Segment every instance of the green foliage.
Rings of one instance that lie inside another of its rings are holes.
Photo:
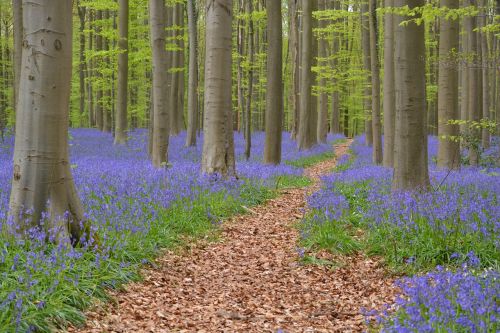
[[[285,164],[293,166],[300,168],[307,168],[316,164],[320,162],[325,161],[331,159],[335,157],[335,154],[332,152],[326,152],[321,154],[304,157],[297,160],[287,161],[285,161]]]

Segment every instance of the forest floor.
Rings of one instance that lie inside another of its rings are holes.
[[[396,290],[393,277],[388,274],[379,260],[367,257],[360,253],[352,256],[335,256],[321,252],[316,254],[316,264],[307,264],[303,257],[303,250],[298,247],[299,233],[295,225],[304,217],[307,196],[319,189],[321,176],[332,172],[337,159],[348,152],[351,141],[335,146],[336,158],[322,162],[306,170],[305,174],[315,181],[307,188],[283,190],[279,197],[259,206],[248,210],[248,214],[234,217],[223,223],[219,242],[199,242],[184,251],[167,252],[157,260],[154,266],[143,270],[144,281],[127,285],[123,291],[112,292],[113,304],[98,306],[88,313],[87,327],[70,329],[71,332],[289,332],[357,332],[367,328],[360,308],[372,309],[394,301]]]

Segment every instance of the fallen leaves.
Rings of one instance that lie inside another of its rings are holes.
[[[392,282],[378,261],[359,254],[348,257],[335,257],[327,253],[315,254],[319,260],[342,263],[334,268],[322,266],[301,264],[296,248],[298,239],[297,231],[291,226],[304,215],[305,196],[318,189],[320,176],[332,170],[335,162],[331,159],[306,170],[306,174],[315,180],[315,184],[307,189],[287,189],[280,197],[254,208],[243,207],[249,214],[233,218],[224,225],[222,235],[223,242],[193,247],[188,254],[177,254],[169,252],[156,261],[157,268],[144,271],[144,282],[129,285],[125,292],[116,292],[117,306],[88,313],[89,319],[85,328],[69,330],[75,332],[275,332],[280,328],[285,332],[356,332],[364,330],[364,318],[360,312],[360,307],[374,308],[393,301],[395,292]],[[342,156],[349,149],[347,144],[336,148],[336,156]]]

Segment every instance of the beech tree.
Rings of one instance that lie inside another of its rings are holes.
[[[165,88],[167,85],[167,57],[166,50],[165,11],[166,13],[165,5],[163,0],[149,0],[151,44],[153,52],[152,58],[153,68],[153,80],[152,95],[153,99],[152,140],[152,151],[151,158],[154,166],[158,168],[167,163],[168,159],[169,129],[169,116],[167,100],[165,92]]]
[[[267,0],[266,7],[268,13],[267,22],[268,49],[267,66],[267,83],[266,106],[266,134],[264,154],[264,163],[273,164],[279,164],[281,159],[282,124],[283,102],[283,91],[282,66],[283,62],[282,55],[282,32],[281,9],[281,0]]]
[[[395,15],[388,11],[385,13],[384,28],[384,62],[383,101],[383,114],[384,120],[383,124],[384,134],[383,162],[383,166],[392,168],[394,163],[394,142],[395,120],[395,100],[394,53]],[[394,7],[394,0],[385,0],[385,8],[388,9]]]
[[[188,121],[186,146],[196,146],[196,137],[198,118],[198,50],[197,52],[198,44],[197,22],[196,11],[196,7],[195,0],[187,0],[187,7],[189,43],[189,66],[188,70],[189,74],[188,83]]]
[[[450,169],[458,168],[460,164],[460,148],[457,140],[459,133],[458,125],[452,123],[451,121],[459,119],[458,98],[458,68],[457,55],[459,44],[459,20],[443,17],[440,20],[439,66],[438,99],[438,132],[440,137],[437,163],[438,167]],[[454,0],[441,0],[439,5],[443,8],[457,9],[459,4]]]
[[[372,133],[373,137],[372,141],[373,145],[373,162],[376,164],[382,164],[382,141],[380,105],[380,75],[378,45],[378,34],[376,10],[377,7],[376,0],[369,0],[369,8],[370,56],[371,77],[372,89],[372,103],[371,101],[372,109]]]
[[[118,77],[117,102],[115,128],[115,144],[125,144],[127,140],[127,130],[128,124],[127,120],[128,94],[128,47],[129,5],[129,0],[119,0],[119,37],[118,46],[119,50],[118,61]]]
[[[48,211],[49,217],[43,226],[55,233],[57,242],[64,242],[70,239],[77,241],[82,231],[80,224],[84,219],[83,209],[70,171],[68,138],[70,85],[72,69],[72,3],[67,1],[37,0],[23,7],[23,25],[24,37],[17,116],[12,187],[9,214],[19,231],[29,227],[40,225],[42,212]],[[28,220],[28,225],[23,224]]]
[[[231,63],[232,29],[232,0],[206,0],[206,52],[205,61],[204,130],[204,139],[202,159],[202,171],[207,174],[219,173],[223,176],[235,176],[234,143],[232,121],[231,93],[232,79]]]
[[[407,24],[397,26],[395,33],[395,56],[396,60],[395,67],[396,105],[395,134],[395,147],[393,189],[397,190],[410,189],[427,189],[430,185],[428,170],[427,143],[426,121],[427,117],[426,111],[425,60],[425,33],[423,24],[417,24],[411,17],[403,17],[403,20],[408,20]],[[410,10],[424,5],[425,0],[395,0],[397,7],[409,6]]]

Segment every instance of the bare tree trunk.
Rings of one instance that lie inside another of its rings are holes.
[[[327,80],[325,77],[321,77],[319,84],[319,98],[318,118],[316,131],[317,133],[317,141],[319,142],[326,143],[327,136],[328,132],[328,95],[326,90],[327,86]],[[326,65],[325,60],[327,56],[327,42],[324,37],[319,37],[319,46],[318,56],[323,62],[319,67]],[[323,11],[327,9],[326,0],[319,0],[319,9]],[[319,23],[319,29],[327,29],[327,24],[326,20],[321,20]]]
[[[484,120],[490,120],[490,96],[489,92],[490,88],[489,71],[489,62],[488,33],[482,30],[479,35],[481,43],[481,51],[482,57],[481,61],[482,65],[482,108],[481,113]],[[488,22],[486,18],[487,12],[487,4],[488,4],[486,0],[480,0],[480,28],[485,28]],[[482,147],[487,150],[490,146],[490,133],[488,128],[482,128]]]
[[[380,111],[380,67],[378,53],[378,32],[376,12],[376,0],[369,0],[370,49],[372,91],[372,122],[373,144],[373,164],[381,164],[383,159],[382,150],[381,116]]]
[[[296,139],[298,131],[299,117],[299,98],[300,94],[299,77],[300,70],[299,53],[299,19],[298,2],[301,0],[289,0],[290,29],[289,46],[289,52],[291,56],[291,65],[292,67],[291,72],[292,90],[290,93],[290,108],[293,113],[291,127],[291,135],[292,139]]]
[[[95,126],[95,119],[93,93],[93,85],[92,81],[94,70],[94,61],[90,58],[86,64],[87,88],[88,117],[88,123],[91,128]],[[94,45],[94,36],[92,32],[93,30],[94,11],[89,10],[89,45],[88,49],[93,51]]]
[[[384,119],[384,138],[383,161],[383,165],[386,167],[392,168],[394,164],[394,149],[395,115],[395,97],[394,48],[395,15],[391,13],[385,13],[384,32],[384,85],[383,89],[384,93],[383,99]],[[389,8],[394,6],[394,0],[385,0],[385,7]]]
[[[335,77],[332,82],[335,90],[333,92],[331,96],[331,109],[330,132],[333,133],[340,133],[341,131],[340,125],[341,121],[340,108],[340,99],[337,81]],[[334,32],[333,35],[332,62],[332,66],[335,70],[339,65],[338,54],[340,48],[340,44],[339,39],[340,37],[338,33]],[[332,4],[330,9],[339,10],[340,8],[340,1],[336,0],[329,0]]]
[[[106,87],[104,95],[105,95],[105,104],[103,110],[103,131],[110,133],[112,132],[112,91],[113,91],[112,87],[114,84],[114,72],[108,77],[105,78],[109,80],[109,83],[105,85]],[[106,37],[103,37],[103,49],[106,53],[104,61],[107,68],[111,68],[110,46],[110,39]],[[111,17],[110,10],[105,10],[104,15],[104,19],[108,22]]]
[[[467,43],[468,45],[468,58],[469,58],[467,66],[468,86],[468,104],[467,106],[468,120],[472,122],[478,122],[480,117],[480,111],[478,108],[478,101],[477,97],[478,93],[479,68],[478,64],[479,60],[477,56],[478,54],[478,40],[477,33],[473,30],[477,28],[477,18],[470,16],[465,19],[465,28],[468,39]],[[470,142],[469,157],[470,165],[477,166],[479,162],[479,149],[474,142]],[[473,128],[469,129],[472,141],[479,141],[480,137],[480,132],[476,129]],[[476,0],[466,0],[468,5],[476,5]]]
[[[85,111],[85,68],[86,70],[85,61],[85,32],[86,8],[80,4],[80,0],[77,0],[77,8],[80,26],[79,27],[79,40],[80,44],[79,51],[79,101],[80,121],[79,125],[84,126],[83,119]]]
[[[165,13],[166,15],[164,0],[149,0],[149,8],[151,39],[153,54],[153,82],[152,93],[153,103],[152,130],[153,134],[151,158],[154,166],[159,168],[167,164],[168,158],[169,132],[169,116],[167,100],[165,92],[165,88],[167,84],[167,66]]]
[[[248,40],[248,47],[247,60],[249,61],[248,74],[248,88],[246,101],[245,134],[246,143],[245,148],[245,156],[248,161],[251,153],[251,146],[252,142],[251,138],[252,128],[252,109],[253,87],[253,83],[254,79],[253,70],[255,54],[254,43],[254,28],[253,21],[251,15],[253,11],[253,6],[252,1],[247,1],[247,12],[250,16],[248,20],[248,30],[247,34]]]
[[[118,67],[117,90],[117,103],[115,121],[115,138],[114,143],[124,145],[127,141],[127,119],[128,85],[128,58],[129,46],[128,42],[129,34],[129,0],[119,0],[119,23],[118,28],[119,32],[118,49]]]
[[[14,64],[14,85],[13,89],[14,111],[17,111],[18,94],[19,91],[22,55],[23,29],[23,15],[22,0],[12,0],[13,16],[13,25],[14,47],[14,56],[13,60]]]
[[[396,103],[395,138],[395,152],[393,186],[394,190],[413,189],[427,189],[430,185],[428,169],[426,119],[425,76],[425,34],[423,25],[418,25],[413,21],[409,21],[407,25],[397,27],[395,34],[395,56],[396,60],[395,69]],[[424,0],[395,0],[398,7],[408,5],[410,9],[424,5]]]
[[[172,8],[167,9],[171,11],[172,19],[172,25],[175,29],[170,33],[177,49],[171,52],[170,51],[171,61],[170,76],[171,80],[169,104],[171,104],[170,113],[170,131],[171,135],[178,135],[181,131],[183,127],[183,105],[182,101],[183,97],[183,92],[181,98],[181,85],[183,84],[181,76],[185,74],[179,70],[183,65],[181,54],[184,52],[181,42],[177,39],[178,33],[177,28],[183,26],[183,19],[182,4],[178,3],[175,3]]]
[[[19,232],[33,226],[40,226],[42,212],[46,211],[50,214],[49,223],[45,222],[44,228],[55,236],[57,242],[78,241],[82,231],[80,225],[84,218],[82,206],[70,171],[68,140],[69,106],[72,59],[72,2],[57,2],[50,0],[37,0],[35,5],[24,6],[23,28],[31,33],[25,34],[26,46],[22,53],[22,60],[18,110],[16,128],[16,140],[14,154],[14,169],[9,214]]]
[[[281,7],[281,0],[269,0],[266,2],[267,18],[267,36],[268,40],[267,63],[267,79],[266,102],[266,123],[265,121],[266,134],[264,154],[264,163],[269,164],[279,164],[281,160],[282,127],[283,107],[283,57]]]
[[[437,165],[441,168],[454,169],[459,168],[460,164],[460,151],[459,143],[454,140],[459,134],[459,126],[448,123],[452,120],[456,120],[459,118],[458,109],[458,60],[455,54],[459,46],[459,33],[460,29],[458,20],[442,18],[440,20],[439,66],[438,97],[438,116],[439,120],[438,124],[439,142]],[[459,8],[457,0],[441,0],[440,6],[455,9]]]
[[[363,60],[364,68],[367,74],[367,83],[365,88],[364,99],[365,118],[365,122],[366,144],[371,147],[373,143],[373,129],[371,117],[372,109],[372,103],[371,99],[372,93],[370,86],[372,82],[371,75],[372,77],[371,68],[370,39],[369,18],[367,15],[369,11],[369,7],[368,3],[362,3],[361,6],[361,36],[362,40]]]
[[[196,146],[196,135],[198,126],[197,116],[198,118],[198,55],[197,51],[198,45],[197,23],[196,10],[196,5],[195,0],[187,0],[187,7],[189,43],[189,68],[188,91],[188,122],[186,146]]]
[[[234,147],[232,124],[232,105],[231,101],[232,69],[231,63],[232,59],[232,0],[206,0],[206,47],[205,70],[205,96],[204,101],[205,105],[204,132],[205,137],[203,146],[202,169],[203,173],[212,174],[217,173],[223,176],[232,176],[236,174],[235,170]]]
[[[96,126],[99,130],[104,131],[103,96],[103,92],[102,83],[99,83],[97,88],[96,97],[96,108],[95,112],[96,122]],[[103,16],[102,10],[98,10],[96,16],[96,20],[98,21],[96,29],[96,51],[98,52],[103,50],[103,44],[102,29],[100,25],[102,24]],[[98,67],[96,70],[96,77],[98,80],[102,80],[102,69]],[[102,57],[99,62],[103,61]]]
[[[300,114],[298,138],[298,147],[302,150],[311,148],[315,143],[312,136],[316,137],[312,131],[310,124],[314,116],[312,106],[312,91],[313,77],[312,73],[313,53],[313,22],[312,13],[315,8],[317,8],[317,0],[302,0],[302,24],[303,28],[302,32],[301,53],[300,97]]]

